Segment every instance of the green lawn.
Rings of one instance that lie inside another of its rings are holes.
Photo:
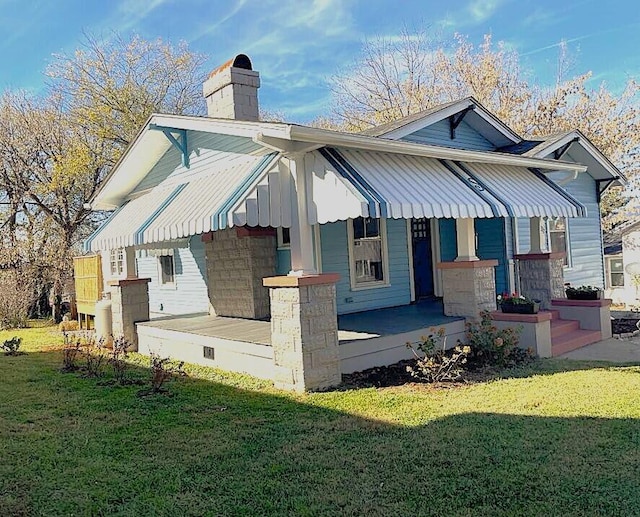
[[[60,344],[60,336],[46,328],[0,333],[0,341],[21,334],[28,355],[0,359],[0,516],[23,515],[365,515],[369,516],[450,515],[640,515],[640,368],[547,360],[519,377],[451,389],[409,388],[367,389],[305,395],[294,395],[277,391],[264,382],[202,368],[190,368],[190,378],[176,380],[171,386],[172,396],[137,397],[138,387],[108,387],[75,374],[60,374],[61,353],[48,345]],[[148,376],[141,367],[135,375]]]

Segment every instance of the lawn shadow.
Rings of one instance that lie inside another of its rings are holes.
[[[0,388],[0,428],[3,438],[3,460],[0,464],[0,515],[120,514],[125,515],[350,515],[640,515],[640,495],[637,475],[640,465],[640,424],[639,420],[580,417],[563,418],[476,411],[431,418],[429,399],[420,399],[424,405],[424,422],[406,426],[362,415],[384,414],[391,407],[404,408],[397,394],[369,390],[296,396],[267,388],[265,383],[232,376],[238,385],[230,385],[223,372],[212,374],[214,379],[181,378],[169,386],[173,396],[136,397],[136,386],[108,387],[74,374],[60,374],[60,352],[50,351],[13,358],[0,358],[0,372],[12,382]],[[138,365],[131,374],[143,378],[150,373]]]

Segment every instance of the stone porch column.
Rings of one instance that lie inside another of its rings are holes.
[[[555,252],[553,253],[533,253],[516,255],[513,257],[519,261],[519,269],[521,294],[532,299],[540,300],[542,309],[551,309],[551,300],[555,298],[564,298],[564,279],[563,272],[565,253],[561,252]]]
[[[448,316],[456,316],[474,319],[478,318],[480,311],[494,311],[496,307],[496,299],[495,268],[498,264],[498,260],[474,260],[468,261],[440,262],[435,266],[442,271],[444,314]]]
[[[263,283],[269,288],[271,305],[271,342],[274,354],[275,385],[279,388],[301,392],[326,389],[341,383],[341,371],[338,347],[337,312],[335,283],[339,280],[339,274],[321,274],[323,275],[284,276],[264,278]]]
[[[133,350],[137,351],[138,341],[135,323],[149,320],[149,306],[148,283],[152,280],[148,278],[136,279],[129,279],[117,280],[109,282],[109,289],[111,294],[112,326],[113,337],[124,336],[127,341],[133,345]]]

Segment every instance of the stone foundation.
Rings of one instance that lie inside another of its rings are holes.
[[[341,369],[338,345],[337,313],[335,284],[339,277],[336,273],[320,275],[271,277],[264,279],[264,285],[270,287],[271,311],[271,343],[274,355],[274,380],[276,387],[300,392],[325,389],[341,383]]]
[[[109,288],[111,296],[112,326],[112,332],[114,337],[123,336],[127,341],[133,345],[133,349],[137,351],[138,339],[135,323],[149,320],[149,305],[148,284],[151,280],[148,278],[143,279],[130,279],[118,280],[109,282]]]
[[[515,257],[518,261],[519,266],[520,288],[521,294],[531,299],[540,300],[540,308],[545,309],[551,308],[551,299],[564,297],[564,279],[563,272],[565,253],[540,253],[538,254],[532,254],[516,255]]]
[[[455,316],[476,319],[482,311],[494,311],[496,307],[495,267],[499,263],[495,260],[446,262],[436,264],[442,272],[444,314],[448,316]]]
[[[213,315],[254,319],[268,318],[270,313],[269,291],[262,283],[263,278],[275,275],[276,269],[276,242],[275,231],[270,229],[257,229],[233,228],[209,233],[204,236],[207,270],[210,310]]]

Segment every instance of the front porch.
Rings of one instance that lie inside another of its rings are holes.
[[[139,351],[144,354],[155,353],[176,359],[250,374],[260,378],[274,379],[274,352],[271,346],[271,321],[212,316],[203,313],[159,319],[136,324]],[[346,373],[388,364],[411,357],[411,352],[406,347],[407,341],[417,341],[421,336],[429,334],[432,327],[444,327],[449,347],[464,337],[464,320],[460,318],[443,316],[442,301],[430,300],[411,305],[338,316],[338,332],[341,372]]]

